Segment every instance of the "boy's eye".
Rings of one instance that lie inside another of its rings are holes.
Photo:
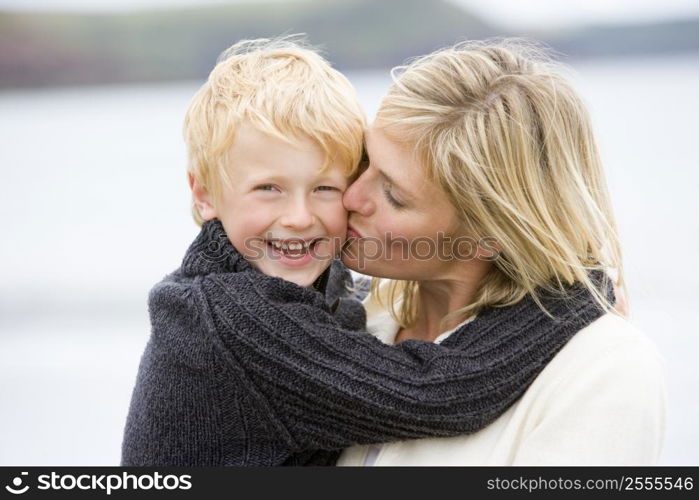
[[[320,186],[315,189],[317,189],[321,191],[341,191],[337,188],[332,186]]]
[[[267,191],[271,191],[277,188],[275,186],[271,184],[262,184],[264,185],[259,185],[254,188],[256,190]]]

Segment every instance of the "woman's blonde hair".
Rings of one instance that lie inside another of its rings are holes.
[[[428,178],[440,186],[474,237],[495,237],[500,254],[479,288],[474,302],[443,319],[478,313],[482,308],[511,305],[530,293],[540,306],[540,290],[561,294],[566,286],[578,282],[588,289],[605,311],[613,308],[600,284],[591,279],[591,270],[602,270],[614,277],[619,290],[623,283],[621,250],[605,179],[587,111],[576,92],[561,74],[561,68],[534,45],[519,40],[493,40],[482,42],[466,42],[441,50],[394,69],[394,82],[378,110],[375,125],[393,139],[413,146],[419,162],[426,168]],[[403,327],[413,325],[418,313],[419,281],[391,281],[380,291],[381,280],[373,279],[372,292],[377,298],[386,297],[393,316]]]
[[[317,144],[326,155],[325,168],[338,158],[343,165],[349,178],[356,172],[362,153],[365,118],[353,88],[347,79],[314,50],[307,46],[299,34],[273,39],[242,40],[222,53],[206,82],[192,98],[184,123],[184,135],[188,153],[188,169],[199,183],[212,194],[214,202],[218,200],[224,185],[230,181],[227,174],[228,152],[233,144],[238,126],[245,120],[257,129],[294,145],[294,140],[309,138]],[[192,214],[199,226],[204,222],[193,202]]]

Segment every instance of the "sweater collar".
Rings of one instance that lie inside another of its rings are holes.
[[[185,275],[192,276],[216,273],[241,272],[255,269],[235,248],[229,240],[221,222],[217,219],[211,219],[202,225],[200,232],[188,249],[182,263],[182,270]]]

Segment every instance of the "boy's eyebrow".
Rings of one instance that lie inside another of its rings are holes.
[[[294,178],[294,176],[288,172],[272,172],[268,173],[259,173],[253,174],[246,178],[243,182],[251,184],[270,182],[280,182],[287,181]],[[327,182],[340,181],[327,172],[324,172],[318,176],[316,180],[319,182]],[[343,182],[347,179],[343,177]]]
[[[272,181],[276,181],[287,178],[286,174],[272,173],[257,173],[251,175],[244,179],[244,182],[254,183]]]

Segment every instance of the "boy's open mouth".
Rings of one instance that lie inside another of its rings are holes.
[[[312,255],[321,238],[317,238],[310,240],[291,239],[289,240],[267,240],[266,243],[274,252],[279,253],[290,258],[300,258],[305,256],[310,252]]]

